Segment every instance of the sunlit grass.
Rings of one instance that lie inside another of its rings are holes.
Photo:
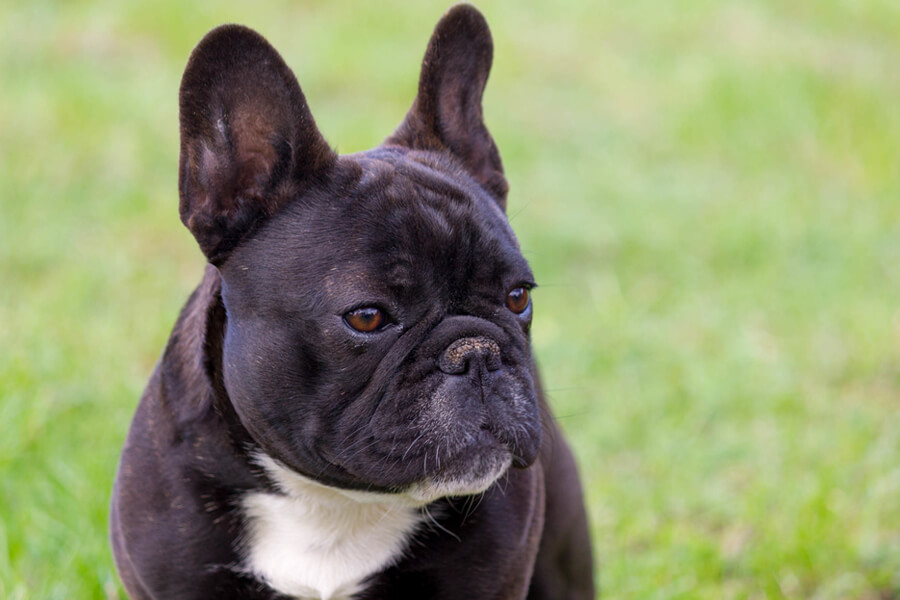
[[[510,215],[541,286],[536,292],[535,346],[557,413],[576,447],[587,488],[601,587],[608,598],[900,598],[900,209],[900,4],[891,1],[573,2],[479,2],[493,29],[497,51],[484,109],[511,181]],[[169,2],[11,3],[0,5],[0,466],[0,598],[95,598],[119,594],[106,539],[106,511],[114,468],[132,411],[181,305],[202,272],[202,257],[176,216],[177,87],[188,52],[207,30],[224,21],[256,27],[276,45],[296,72],[323,132],[344,153],[375,146],[399,122],[411,102],[423,47],[444,5],[428,3],[220,3],[216,6]]]

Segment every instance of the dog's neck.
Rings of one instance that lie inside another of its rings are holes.
[[[282,594],[303,599],[342,600],[362,591],[365,579],[394,563],[402,556],[410,538],[423,519],[422,511],[398,496],[350,491],[326,486],[291,471],[266,454],[258,454],[256,460],[264,469],[279,493],[251,492],[244,497],[243,504],[248,526],[244,568]]]

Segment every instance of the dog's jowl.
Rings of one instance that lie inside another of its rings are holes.
[[[581,490],[572,457],[543,399],[530,349],[533,276],[505,217],[508,187],[497,148],[482,120],[481,99],[493,57],[490,33],[482,16],[471,6],[457,6],[438,22],[422,63],[418,93],[403,123],[379,148],[357,154],[337,156],[318,130],[296,79],[277,52],[256,32],[231,24],[208,33],[191,55],[180,87],[180,216],[209,261],[204,277],[185,306],[138,407],[122,455],[112,500],[111,535],[117,568],[133,599],[575,599],[593,597],[591,556]]]

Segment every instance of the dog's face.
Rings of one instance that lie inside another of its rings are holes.
[[[541,431],[529,341],[533,277],[504,215],[506,185],[498,153],[481,119],[481,96],[492,58],[488,26],[473,8],[462,6],[451,10],[437,26],[423,64],[418,96],[404,123],[379,149],[338,158],[319,134],[298,84],[277,53],[262,38],[247,29],[230,26],[213,31],[196,48],[186,71],[181,90],[182,147],[180,188],[182,218],[220,273],[227,320],[222,361],[225,388],[241,422],[264,452],[297,473],[342,488],[403,494],[416,502],[483,491],[512,465],[524,467],[536,460]]]
[[[480,492],[514,461],[527,465],[535,456],[539,430],[527,334],[532,310],[527,296],[533,278],[495,201],[472,182],[450,177],[429,155],[397,149],[341,158],[335,170],[342,175],[307,194],[309,201],[292,203],[237,249],[223,267],[223,299],[229,315],[223,358],[226,388],[244,424],[267,452],[300,472],[334,484],[402,490],[419,483],[416,494]]]

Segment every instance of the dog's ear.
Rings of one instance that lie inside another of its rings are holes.
[[[337,156],[319,132],[295,77],[278,53],[256,32],[242,26],[226,25],[215,29],[205,36],[192,53],[183,77],[180,90],[181,145],[179,183],[181,220],[193,234],[211,263],[220,264],[240,241],[264,219],[273,215],[288,201],[337,160]]]
[[[426,150],[447,150],[459,159],[474,179],[492,195],[504,209],[508,187],[497,148],[483,121],[482,108],[482,96],[492,63],[493,47],[490,31],[484,18],[479,11],[470,5],[462,4],[450,9],[437,24],[426,51],[422,65],[417,96],[404,121],[385,143]]]

